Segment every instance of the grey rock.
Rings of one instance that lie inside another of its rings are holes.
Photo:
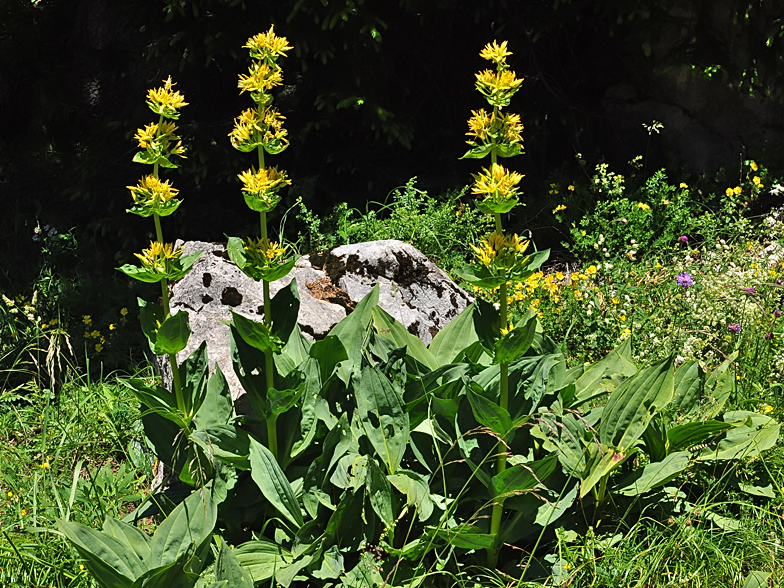
[[[401,241],[387,240],[338,247],[325,254],[301,257],[288,276],[269,285],[271,297],[296,278],[300,299],[299,324],[306,336],[320,340],[379,282],[380,288],[379,305],[428,345],[435,334],[453,319],[471,302],[472,298],[414,247]],[[205,251],[186,277],[170,286],[170,303],[172,312],[185,311],[190,315],[191,335],[187,347],[177,355],[180,363],[205,340],[212,370],[217,363],[226,377],[234,400],[245,394],[231,364],[229,328],[223,321],[231,321],[231,311],[259,320],[263,318],[263,286],[244,275],[228,258],[225,245],[205,242],[187,242],[182,244],[185,254],[200,250]],[[171,371],[166,357],[158,356],[157,361],[165,387],[171,386]]]

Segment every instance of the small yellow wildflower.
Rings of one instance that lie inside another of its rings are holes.
[[[567,208],[566,205],[562,204],[560,204],[551,212],[554,214],[555,214]]]
[[[752,161],[750,164],[751,169],[756,172],[757,170],[758,172],[758,165],[755,163],[757,162]]]
[[[626,338],[630,336],[631,334],[631,330],[628,328],[626,328],[621,334],[621,338]]]
[[[618,298],[614,297],[610,299],[613,305],[617,305],[621,302],[620,301]]]
[[[82,564],[79,565],[79,570],[82,571],[84,570],[84,565]]]
[[[48,461],[42,462],[39,466],[40,469],[49,469],[50,465]]]
[[[627,319],[626,315],[625,314],[621,314],[619,317],[619,319],[621,322],[625,322]]]
[[[20,513],[22,515],[20,516],[25,516],[27,513],[26,509],[22,509]]]
[[[688,185],[686,183],[682,182],[679,185],[679,187],[683,189],[687,189],[688,187]]]
[[[569,185],[567,188],[567,190],[572,191],[572,192],[575,191],[575,186],[573,185]]]
[[[100,337],[100,331],[97,330],[93,330],[90,334],[92,338],[96,338]]]
[[[497,66],[506,67],[506,57],[513,54],[507,50],[507,41],[502,41],[500,45],[495,41],[486,45],[480,53],[481,58],[491,61],[497,65]]]
[[[733,193],[736,195],[740,195],[742,192],[742,188],[741,186],[737,186],[733,189]]]
[[[175,84],[171,80],[171,75],[164,82],[164,87],[148,90],[147,103],[151,110],[156,113],[170,119],[177,119],[179,116],[178,109],[189,104],[184,101],[184,97],[179,92],[172,89]]]
[[[99,353],[103,350],[103,345],[99,343],[95,345],[95,351]]]
[[[557,280],[561,281],[564,279],[564,275],[563,273],[559,271],[560,272],[556,272],[555,277]]]
[[[598,267],[594,265],[590,265],[586,270],[586,274],[590,276],[591,275],[595,275],[598,271]]]
[[[114,324],[110,324],[108,327],[109,330],[111,331],[116,329],[116,326]]]
[[[584,238],[587,234],[588,233],[584,230],[581,230],[581,234]]]
[[[8,497],[11,498],[15,495],[14,494],[12,491],[8,491],[7,494]]]
[[[128,315],[129,312],[127,308],[126,309],[125,307],[120,310],[120,314],[124,317]]]
[[[771,405],[767,404],[763,406],[762,411],[763,414],[768,414],[774,411],[774,407]]]
[[[650,206],[648,204],[640,202],[639,204],[638,202],[638,208],[640,208],[642,210],[649,210],[650,208]]]
[[[759,189],[763,188],[764,186],[761,182],[761,178],[758,176],[754,176],[752,180],[755,186]]]
[[[83,323],[88,326],[92,326],[92,320],[90,315],[83,315],[82,320]]]

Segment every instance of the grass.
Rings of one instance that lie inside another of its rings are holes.
[[[150,467],[144,449],[144,439],[140,429],[138,405],[124,387],[109,376],[96,381],[72,375],[54,395],[50,390],[29,386],[21,400],[0,403],[0,520],[3,529],[0,538],[0,586],[92,586],[92,581],[81,568],[70,547],[53,529],[56,517],[99,526],[106,516],[122,516],[140,499],[149,486]]]

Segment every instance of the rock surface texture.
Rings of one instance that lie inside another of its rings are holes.
[[[395,240],[385,240],[338,247],[326,253],[302,257],[288,276],[270,284],[271,297],[295,278],[301,302],[298,321],[303,333],[315,339],[321,339],[378,283],[380,287],[379,305],[428,346],[435,334],[453,319],[472,301],[471,297],[412,245]],[[211,365],[219,364],[228,381],[234,399],[244,394],[231,363],[229,327],[222,322],[231,320],[231,310],[259,321],[263,320],[263,302],[262,285],[243,274],[228,258],[225,245],[201,242],[185,242],[183,246],[185,254],[203,250],[203,254],[186,277],[171,286],[170,301],[172,312],[187,311],[190,315],[191,335],[186,349],[178,354],[178,361],[183,361],[202,341],[206,341]],[[167,361],[160,355],[157,359],[166,386],[170,386],[171,374]]]

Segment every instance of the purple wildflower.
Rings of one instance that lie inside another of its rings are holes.
[[[776,309],[773,314],[775,318],[780,318],[782,315],[782,311],[778,309]]]
[[[736,334],[740,334],[741,328],[740,324],[736,323],[730,323],[727,328],[729,332]]]
[[[756,289],[752,287],[748,287],[743,289],[745,293],[750,295],[752,294],[756,294]]]
[[[694,285],[695,283],[691,275],[687,272],[682,272],[676,277],[676,281],[677,285],[684,287],[682,288],[687,288]]]
[[[767,340],[771,340],[774,338],[774,334],[772,331],[765,334],[764,338]]]
[[[688,238],[686,235],[682,235],[679,239],[682,244],[688,244]]]

